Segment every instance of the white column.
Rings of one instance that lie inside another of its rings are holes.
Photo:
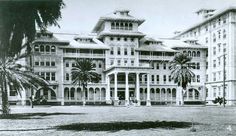
[[[171,91],[171,106],[172,104],[172,99],[173,101],[172,92],[172,88]]]
[[[101,97],[102,97],[101,94],[101,89],[100,87],[99,94],[99,98],[100,96],[99,100],[101,101],[102,100]]]
[[[114,75],[114,105],[117,106],[118,105],[118,101],[117,92],[118,94],[117,85],[117,77],[118,73],[115,72]]]
[[[188,101],[189,99],[189,92],[186,88],[187,98]]]
[[[94,90],[94,101],[96,100],[95,96],[96,98],[96,94],[95,91],[97,90]]]
[[[147,73],[147,95],[146,106],[151,106],[150,95],[150,75],[151,74]]]
[[[107,83],[106,96],[106,102],[107,104],[111,104],[110,93],[110,78],[108,74],[106,77]]]
[[[140,106],[140,84],[139,77],[139,73],[136,73],[136,94],[137,106]]]
[[[128,78],[128,74],[130,73],[126,72],[125,75],[126,84],[125,91],[125,104],[126,106],[129,105],[129,91]]]

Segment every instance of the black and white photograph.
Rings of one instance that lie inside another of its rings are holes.
[[[236,0],[0,0],[0,136],[236,136]]]

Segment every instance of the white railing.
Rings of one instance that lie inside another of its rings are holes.
[[[65,57],[69,57],[84,58],[105,58],[105,54],[99,54],[85,53],[63,53],[63,56]]]
[[[141,59],[144,59],[151,60],[149,59],[154,60],[170,60],[174,57],[172,56],[159,56],[145,55],[139,55],[140,60]]]

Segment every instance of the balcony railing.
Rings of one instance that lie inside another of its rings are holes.
[[[105,58],[105,54],[100,54],[86,53],[63,53],[63,56],[66,57],[81,58]]]
[[[139,59],[150,60],[170,60],[174,57],[172,56],[160,56],[146,55],[139,55]]]

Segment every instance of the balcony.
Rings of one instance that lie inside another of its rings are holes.
[[[99,54],[85,53],[63,53],[63,57],[74,58],[105,58],[105,54]]]
[[[174,57],[172,56],[160,56],[146,55],[139,55],[139,59],[142,60],[170,60]]]

